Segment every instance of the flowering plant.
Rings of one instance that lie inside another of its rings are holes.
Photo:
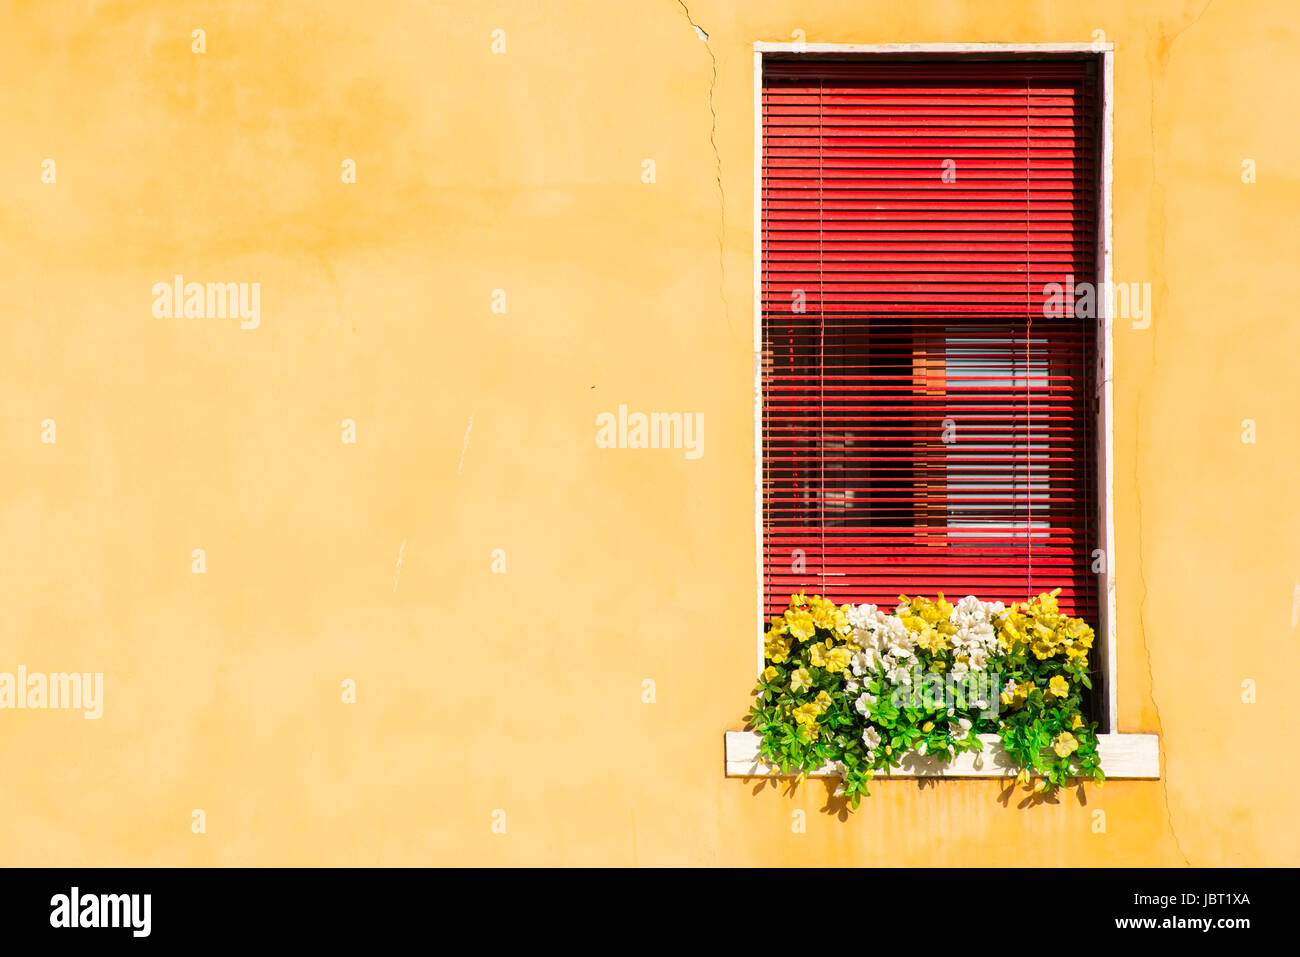
[[[1091,689],[1087,660],[1095,633],[1084,621],[1061,614],[1056,600],[1059,590],[1007,607],[968,596],[957,603],[904,596],[891,612],[869,605],[840,605],[819,596],[793,595],[784,615],[772,618],[764,639],[765,666],[756,689],[748,723],[762,735],[761,758],[784,773],[804,775],[829,766],[842,776],[840,791],[856,808],[876,772],[888,773],[914,754],[946,763],[959,753],[982,750],[979,733],[997,733],[1025,788],[1046,797],[1073,778],[1104,780],[1097,751],[1096,723],[1086,721],[1081,711],[1084,689]]]

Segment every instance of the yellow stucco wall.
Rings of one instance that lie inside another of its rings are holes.
[[[8,864],[1169,864],[1287,864],[1298,860],[1290,682],[1300,655],[1293,602],[1300,571],[1300,517],[1293,505],[1300,438],[1300,330],[1287,289],[1297,258],[1297,16],[1291,2],[844,2],[692,0],[689,15],[710,34],[705,46],[678,1],[485,3],[205,3],[6,3],[0,22],[0,124],[0,529],[0,670],[103,671],[104,717],[57,711],[0,711],[0,862]],[[850,820],[826,814],[821,782],[789,794],[722,776],[723,730],[740,728],[754,669],[755,606],[752,400],[753,40],[789,41],[797,29],[811,42],[1088,41],[1100,29],[1115,46],[1114,264],[1117,280],[1153,283],[1153,328],[1116,330],[1114,379],[1120,730],[1162,733],[1162,782],[1116,782],[1050,807],[1002,806],[997,782],[884,782]],[[597,449],[593,420],[618,406],[705,413],[705,455]],[[261,283],[261,325],[153,318],[151,286],[179,272],[191,280]],[[341,420],[356,420],[357,444],[341,442]],[[343,159],[356,160],[357,183],[340,182]],[[807,833],[792,833],[793,810],[808,810]],[[191,573],[194,548],[206,550],[207,574]],[[340,702],[343,680],[357,682],[357,703]],[[191,833],[192,810],[206,811],[206,834]],[[1245,158],[1257,162],[1258,183],[1241,182]],[[56,160],[57,182],[40,182],[44,159]],[[492,290],[506,290],[506,313],[492,313]],[[41,442],[43,420],[56,421],[57,443]],[[1243,680],[1257,682],[1257,703],[1242,703]]]

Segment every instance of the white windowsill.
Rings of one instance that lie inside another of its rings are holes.
[[[1004,753],[997,735],[980,735],[985,751],[958,755],[950,765],[941,764],[933,758],[910,753],[903,759],[901,767],[891,770],[892,777],[1007,777],[1014,773]],[[1157,779],[1159,775],[1159,755],[1158,736],[1153,734],[1121,734],[1099,734],[1099,749],[1102,769],[1108,779]],[[730,777],[781,777],[779,769],[767,767],[759,761],[761,735],[757,732],[725,732],[726,775]],[[838,776],[826,768],[808,775],[812,777]],[[885,772],[877,772],[877,779],[885,778]]]

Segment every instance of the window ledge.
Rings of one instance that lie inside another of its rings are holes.
[[[900,767],[891,771],[891,777],[946,777],[961,778],[1006,777],[1014,773],[996,734],[979,735],[985,747],[982,752],[959,754],[951,764],[942,764],[933,758],[910,753],[904,757]],[[1157,779],[1159,775],[1159,747],[1157,734],[1099,734],[1099,748],[1102,769],[1108,779]],[[743,731],[725,733],[726,775],[730,777],[782,777],[780,770],[764,765],[759,758],[761,738],[760,733]],[[833,777],[838,775],[827,767],[812,773],[809,777]],[[886,777],[882,770],[876,777]]]

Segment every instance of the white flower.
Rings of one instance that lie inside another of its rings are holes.
[[[906,685],[910,687],[912,683],[912,678],[910,670],[906,666],[900,665],[890,670],[888,674],[889,680],[895,685]]]
[[[877,696],[864,692],[855,703],[855,709],[865,717],[869,715],[869,709],[873,706],[877,704]]]
[[[988,661],[987,652],[982,648],[975,648],[970,651],[969,656],[969,667],[973,670],[978,671],[982,671],[986,668]]]
[[[845,682],[844,691],[850,695],[857,694],[861,687],[860,682],[850,679]]]
[[[892,616],[884,619],[881,623],[884,634],[884,644],[889,653],[897,657],[910,657],[914,655],[915,636],[909,632],[900,619]]]
[[[949,620],[959,631],[953,642],[960,647],[970,647],[981,645],[990,652],[996,651],[996,635],[991,621],[1004,610],[1000,603],[980,602],[972,596],[967,596],[955,605]]]
[[[863,604],[851,608],[847,614],[848,619],[853,629],[866,630],[876,622],[877,609],[875,605]]]
[[[881,739],[879,732],[872,726],[868,726],[862,733],[862,741],[867,748],[872,751],[880,745]]]
[[[927,741],[922,740],[920,744],[917,749],[917,753],[920,755],[925,755],[927,752]]]
[[[957,613],[969,619],[986,620],[992,608],[991,604],[978,600],[975,596],[969,595],[960,600],[954,607]]]
[[[854,628],[849,640],[853,645],[862,650],[869,651],[878,651],[883,649],[885,630],[879,623],[874,621],[864,627]]]
[[[910,657],[914,655],[915,641],[915,636],[905,631],[901,634],[890,634],[888,641],[888,651],[896,657]]]

